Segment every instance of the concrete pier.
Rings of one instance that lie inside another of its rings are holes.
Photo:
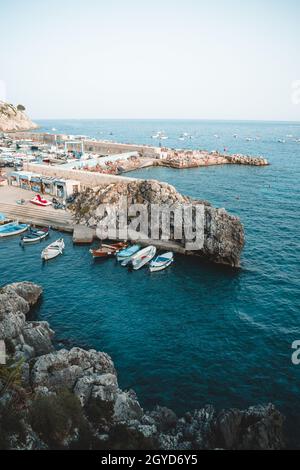
[[[74,226],[73,237],[73,243],[76,244],[91,244],[93,241],[95,237],[95,230],[88,227],[84,225],[76,225]]]

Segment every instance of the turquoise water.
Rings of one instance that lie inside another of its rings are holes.
[[[180,412],[210,403],[218,407],[244,407],[264,402],[274,402],[289,417],[289,426],[300,426],[300,368],[291,364],[291,343],[300,338],[299,251],[299,226],[300,204],[299,194],[300,160],[300,124],[284,123],[214,122],[194,121],[45,121],[41,123],[48,132],[55,126],[58,132],[77,133],[124,142],[154,143],[151,134],[163,129],[170,138],[163,143],[173,147],[205,148],[209,150],[228,148],[229,152],[240,152],[268,157],[272,165],[268,167],[225,166],[183,170],[156,168],[133,172],[132,176],[158,179],[174,184],[179,191],[210,202],[239,216],[245,225],[246,245],[242,258],[242,269],[236,271],[179,257],[169,270],[151,274],[146,270],[130,273],[112,260],[94,263],[86,247],[73,247],[70,236],[64,235],[66,248],[65,255],[43,266],[40,259],[41,245],[20,248],[16,239],[0,241],[1,284],[18,280],[30,280],[40,283],[45,288],[44,299],[37,313],[39,319],[48,320],[57,333],[57,343],[75,344],[107,351],[115,361],[121,387],[136,389],[143,406],[150,408],[157,403],[168,406]],[[179,142],[178,138],[183,131],[193,135],[194,139]],[[285,139],[286,143],[277,143],[278,139]]]

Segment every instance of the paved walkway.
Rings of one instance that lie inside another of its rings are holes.
[[[23,223],[29,223],[42,226],[50,226],[55,229],[59,229],[72,232],[74,227],[74,224],[71,213],[67,211],[59,209],[55,209],[51,206],[45,207],[41,207],[35,206],[29,202],[37,193],[11,186],[0,187],[0,213],[4,213],[9,218],[16,219]],[[26,201],[24,205],[19,205],[16,201],[23,198]]]

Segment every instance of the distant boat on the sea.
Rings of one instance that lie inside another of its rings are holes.
[[[155,139],[163,140],[168,139],[168,137],[165,133],[164,131],[158,131],[156,134],[152,135],[152,138]]]

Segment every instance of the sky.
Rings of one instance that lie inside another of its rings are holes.
[[[300,35],[300,0],[78,0],[0,0],[0,98],[15,104],[23,103],[33,119],[52,118],[128,118],[281,120],[300,120],[300,57],[299,53]]]

